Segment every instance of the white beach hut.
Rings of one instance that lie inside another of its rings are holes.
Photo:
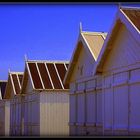
[[[140,45],[140,8],[132,7],[120,7],[116,15],[112,28],[108,34],[100,53],[93,71],[95,75],[99,73],[102,74],[103,88],[102,92],[103,94],[103,131],[105,135],[140,135],[140,108],[139,110],[140,102]]]
[[[5,80],[1,81],[0,82],[0,136],[9,136],[10,124],[9,125],[10,121],[10,101],[6,99],[4,99],[5,90],[7,82],[8,81],[3,81]]]
[[[21,91],[21,87],[23,75],[23,72],[9,72],[8,76],[8,80],[4,96],[4,99],[6,99],[10,101],[10,121],[9,126],[10,124],[10,129],[9,131],[10,135],[20,136],[22,132],[21,118],[22,112],[22,104],[21,100],[22,100],[20,93]]]
[[[31,60],[27,60],[25,63],[25,69],[23,79],[22,90],[21,94],[23,95],[23,115],[24,113],[22,120],[22,128],[24,128],[22,134],[26,136],[29,135],[33,135],[34,136],[38,135],[43,136],[68,136],[69,134],[69,127],[68,123],[69,119],[69,86],[62,83],[63,80],[69,64],[67,61],[55,61]]]
[[[70,128],[70,135],[94,135],[102,133],[102,101],[101,86],[102,82],[100,76],[100,75],[93,76],[93,70],[94,66],[103,44],[106,36],[108,34],[101,32],[87,32],[80,30],[78,40],[69,65],[68,70],[65,77],[63,82],[66,84],[70,84],[70,118],[69,122]]]

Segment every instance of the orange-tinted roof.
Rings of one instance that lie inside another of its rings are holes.
[[[83,35],[86,40],[86,41],[88,44],[90,48],[96,59],[97,59],[98,56],[102,47],[107,34],[108,33],[103,33],[89,32],[82,32]]]
[[[83,47],[90,52],[91,56],[92,54],[93,61],[96,61],[100,52],[104,42],[107,35],[107,33],[103,32],[91,32],[83,31],[81,32],[80,32],[77,44],[74,51],[73,52],[69,66],[68,71],[66,74],[65,79],[64,77],[63,83],[68,84],[70,81],[71,76],[74,70],[75,64],[77,63],[80,53],[81,48]]]
[[[53,61],[55,62],[47,61],[27,61],[26,64],[28,68],[28,70],[30,74],[33,84],[35,89],[43,89],[41,90],[46,89],[46,90],[49,89],[69,89],[69,87],[68,85],[64,85],[63,82],[64,77],[67,71],[68,66],[68,62],[63,62],[55,61],[57,62]]]
[[[140,29],[140,8],[136,8],[132,7],[134,8],[121,8],[122,10],[131,21],[137,28],[139,31]]]

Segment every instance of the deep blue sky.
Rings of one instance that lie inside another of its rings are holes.
[[[110,28],[116,13],[117,9],[117,5],[113,4],[106,4],[74,5],[62,5],[58,4],[54,5],[39,5],[0,5],[0,65],[0,80],[7,80],[8,71],[9,67],[11,71],[24,71],[24,54],[27,54],[28,59],[32,59],[41,60],[39,59],[48,60],[70,60],[74,48],[76,44],[79,32],[79,24],[81,20],[84,31],[101,31],[108,32]]]

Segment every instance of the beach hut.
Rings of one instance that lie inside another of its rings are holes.
[[[0,83],[0,136],[9,136],[9,129],[10,123],[9,125],[10,121],[10,114],[9,116],[10,108],[10,104],[9,100],[5,99],[4,98],[5,90],[7,82],[8,81],[1,80]]]
[[[107,36],[96,63],[93,72],[95,75],[99,73],[102,74],[103,88],[102,87],[103,99],[103,131],[105,135],[140,135],[140,108],[139,110],[140,102],[140,45],[140,8],[134,7],[119,7],[118,11],[111,29]]]
[[[22,105],[20,93],[22,80],[23,76],[23,72],[10,72],[9,70],[8,79],[8,80],[4,96],[4,99],[7,99],[10,103],[10,111],[8,115],[10,116],[10,120],[8,121],[10,121],[9,125],[10,131],[10,135],[14,135],[17,136],[21,135],[22,131],[21,119],[22,111]]]
[[[37,136],[37,135],[44,136],[68,136],[69,134],[69,124],[68,126],[69,118],[69,86],[62,83],[63,80],[69,64],[67,61],[56,61],[30,60],[26,60],[25,64],[25,68],[21,93],[24,97],[23,102],[23,107],[24,111],[23,112],[24,116],[22,122],[23,126],[22,126],[24,129],[22,134],[26,136],[28,135]]]
[[[90,32],[82,31],[81,27],[80,26],[80,31],[77,43],[73,53],[72,56],[68,69],[63,82],[66,84],[70,84],[70,118],[69,122],[70,130],[70,135],[96,135],[102,133],[102,98],[101,89],[102,83],[100,75],[93,76],[93,69],[95,65],[96,61],[101,49],[105,39],[107,33],[101,32]]]

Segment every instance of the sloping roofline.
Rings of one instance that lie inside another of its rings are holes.
[[[23,74],[23,72],[21,72],[9,71],[8,74],[8,78],[5,91],[4,95],[4,99],[6,95],[5,96],[7,89],[8,91],[8,86],[10,86],[11,86],[14,92],[14,95],[16,95],[15,87],[11,76],[13,74],[18,74],[16,75],[21,74]],[[11,81],[11,84],[10,83]],[[10,85],[9,85],[9,84],[10,84]]]
[[[31,82],[33,89],[33,90],[38,91],[56,91],[54,90],[58,91],[62,91],[63,90],[67,91],[70,89],[66,89],[63,87],[65,89],[54,89],[56,88],[52,89],[45,89],[44,85],[43,88],[44,89],[40,88],[42,89],[36,89],[31,75],[29,67],[27,63],[45,63],[50,64],[48,63],[52,64],[56,64],[54,63],[59,64],[64,64],[65,67],[65,64],[69,64],[69,61],[63,60],[31,60],[27,59],[29,60],[25,60],[25,68],[23,78],[22,85],[22,91],[21,89],[22,95],[24,91],[23,90],[25,90],[25,81],[26,83],[25,79],[27,79],[27,75],[28,75],[31,81]],[[39,73],[40,80],[41,78],[41,83],[43,83],[41,76]],[[43,85],[45,84],[41,84]]]
[[[104,59],[105,57],[109,52],[111,48],[109,48],[109,44],[111,44],[113,39],[116,37],[115,35],[117,31],[117,29],[121,26],[119,25],[124,24],[129,31],[135,36],[136,41],[140,43],[140,32],[132,22],[122,10],[123,9],[127,9],[125,8],[130,9],[128,8],[133,9],[140,9],[140,8],[136,7],[138,8],[134,7],[133,8],[131,7],[119,7],[112,25],[110,30],[107,36],[102,48],[98,58],[95,64],[95,66],[93,70],[93,75],[94,75],[98,72],[102,72],[102,70],[100,70],[100,66],[104,63],[105,59]]]
[[[101,35],[105,40],[107,33],[103,32],[96,32],[82,31],[80,29],[80,31],[77,41],[76,45],[72,54],[72,55],[69,65],[68,70],[63,81],[64,84],[67,84],[70,77],[72,73],[74,66],[76,62],[75,62],[78,56],[78,55],[80,44],[81,43],[84,48],[92,55],[93,60],[97,60],[97,59],[94,54],[89,45],[84,36],[84,34],[88,34],[99,35]]]

